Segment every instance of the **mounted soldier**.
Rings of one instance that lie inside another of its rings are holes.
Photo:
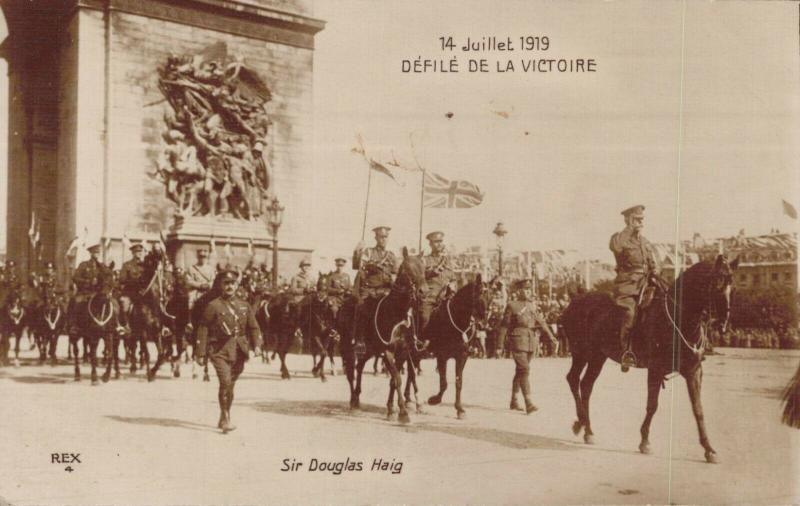
[[[101,248],[101,242],[98,240],[88,242],[87,250],[90,254],[90,258],[80,263],[73,274],[73,282],[76,288],[76,293],[70,304],[68,312],[69,317],[68,332],[73,339],[77,336],[78,332],[77,323],[77,314],[78,308],[84,305],[95,292],[98,279],[101,271],[104,267],[100,260]]]
[[[425,275],[428,285],[428,289],[422,299],[420,306],[420,324],[418,330],[419,334],[423,339],[423,348],[427,348],[431,337],[426,334],[426,329],[431,316],[436,307],[451,294],[455,292],[454,286],[456,277],[450,256],[446,254],[443,238],[445,233],[438,231],[429,233],[426,237],[429,242],[431,252],[423,257],[425,268]]]
[[[354,351],[357,356],[364,355],[366,351],[363,328],[368,324],[369,315],[359,309],[368,298],[380,298],[388,294],[392,287],[393,277],[398,272],[398,263],[394,253],[386,249],[389,233],[392,228],[385,226],[379,226],[372,229],[375,235],[376,245],[372,247],[366,248],[363,241],[359,242],[353,254],[352,267],[358,271],[355,282],[355,294],[358,301],[358,305],[356,313],[358,321],[354,328],[356,341]]]
[[[47,291],[51,291],[58,292],[57,271],[56,273],[55,264],[51,261],[45,262],[45,269],[37,277],[37,287],[40,293],[44,293]]]
[[[636,358],[632,351],[630,335],[636,321],[637,309],[642,299],[649,277],[655,274],[657,266],[650,243],[641,233],[643,226],[645,206],[637,205],[620,212],[624,217],[626,226],[623,230],[612,235],[609,246],[615,257],[617,275],[614,281],[614,302],[624,310],[619,332],[619,336],[622,353],[620,361],[622,371],[627,372],[629,368],[636,365]]]
[[[121,295],[119,299],[123,317],[126,322],[133,304],[141,295],[138,293],[144,268],[143,264],[144,254],[144,246],[140,243],[135,243],[128,248],[132,254],[132,258],[123,264],[119,274],[119,282]]]
[[[188,286],[190,289],[190,297],[189,299],[190,307],[192,307],[197,299],[211,288],[216,275],[214,267],[208,262],[209,252],[203,248],[196,251],[197,259],[196,263],[189,268],[186,274]]]
[[[327,291],[328,299],[328,303],[332,310],[335,319],[343,303],[345,294],[350,291],[352,286],[350,276],[343,269],[347,262],[346,258],[338,257],[335,260],[336,269],[329,274],[328,279],[328,286]]]
[[[308,259],[304,259],[299,263],[300,272],[291,278],[289,290],[290,298],[290,311],[294,321],[298,321],[301,306],[306,295],[313,291],[314,287],[309,271],[311,263]]]

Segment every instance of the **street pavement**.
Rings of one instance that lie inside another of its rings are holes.
[[[423,406],[424,414],[412,412],[408,426],[385,418],[388,379],[365,373],[361,411],[349,411],[347,380],[340,374],[323,383],[310,375],[311,357],[295,355],[287,357],[292,380],[281,380],[277,364],[251,360],[237,385],[232,417],[238,430],[224,435],[217,429],[217,383],[212,369],[210,384],[191,377],[191,365],[183,365],[181,378],[174,378],[165,366],[154,383],[148,383],[140,373],[93,387],[88,380],[89,366],[82,365],[83,381],[74,383],[71,364],[37,366],[33,352],[24,352],[22,366],[0,368],[0,435],[0,504],[124,504],[129,505],[312,504],[787,504],[800,502],[800,432],[780,425],[780,393],[796,368],[800,352],[721,348],[704,362],[703,402],[710,441],[719,454],[719,464],[705,464],[683,379],[668,380],[651,431],[652,455],[641,455],[637,449],[646,400],[646,372],[637,370],[624,374],[610,361],[595,386],[591,409],[596,444],[586,445],[570,431],[576,414],[565,377],[570,359],[534,359],[532,376],[533,397],[540,410],[528,416],[508,409],[513,362],[509,360],[469,360],[465,370],[463,400],[468,417],[455,419],[453,362],[448,369],[449,388],[440,406]],[[419,383],[422,400],[438,391],[438,379],[432,360],[425,360]]]

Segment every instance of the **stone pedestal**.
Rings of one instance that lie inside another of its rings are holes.
[[[244,267],[253,257],[257,263],[264,263],[271,268],[273,239],[269,233],[266,224],[263,220],[251,221],[219,217],[185,217],[177,216],[165,237],[169,256],[179,266],[187,268],[195,262],[197,251],[201,249],[212,250],[212,241],[215,254],[211,259],[212,263],[228,264],[235,266]],[[295,272],[300,261],[305,258],[310,258],[312,249],[292,247],[283,247],[280,242],[281,237],[279,229],[278,240],[278,268],[280,277],[287,279]]]

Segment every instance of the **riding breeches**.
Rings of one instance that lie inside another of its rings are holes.
[[[235,347],[234,357],[232,361],[229,350],[216,350],[210,355],[209,359],[216,371],[219,383],[219,390],[218,397],[221,410],[229,410],[233,400],[235,383],[244,369],[244,364],[248,357],[239,347]]]
[[[521,390],[524,398],[528,403],[530,400],[530,383],[529,379],[530,363],[533,356],[533,352],[521,351],[514,351],[512,354],[515,364],[515,374],[512,383],[512,398],[515,398],[517,393]]]

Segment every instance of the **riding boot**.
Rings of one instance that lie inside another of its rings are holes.
[[[534,405],[529,397],[525,397],[525,399],[526,409],[525,407],[526,414],[530,414],[538,410],[538,408]]]
[[[512,382],[512,393],[510,405],[510,409],[514,411],[520,411],[523,409],[519,405],[517,401],[517,395],[519,392],[520,388],[519,384],[519,380],[516,374],[515,375]]]
[[[628,370],[636,365],[636,358],[631,349],[631,343],[629,338],[631,327],[630,325],[623,324],[620,331],[620,343],[622,352],[620,360],[621,368],[621,372],[628,372]]]
[[[226,420],[226,414],[225,410],[221,409],[220,412],[220,417],[218,423],[218,428],[223,430],[223,426]]]

